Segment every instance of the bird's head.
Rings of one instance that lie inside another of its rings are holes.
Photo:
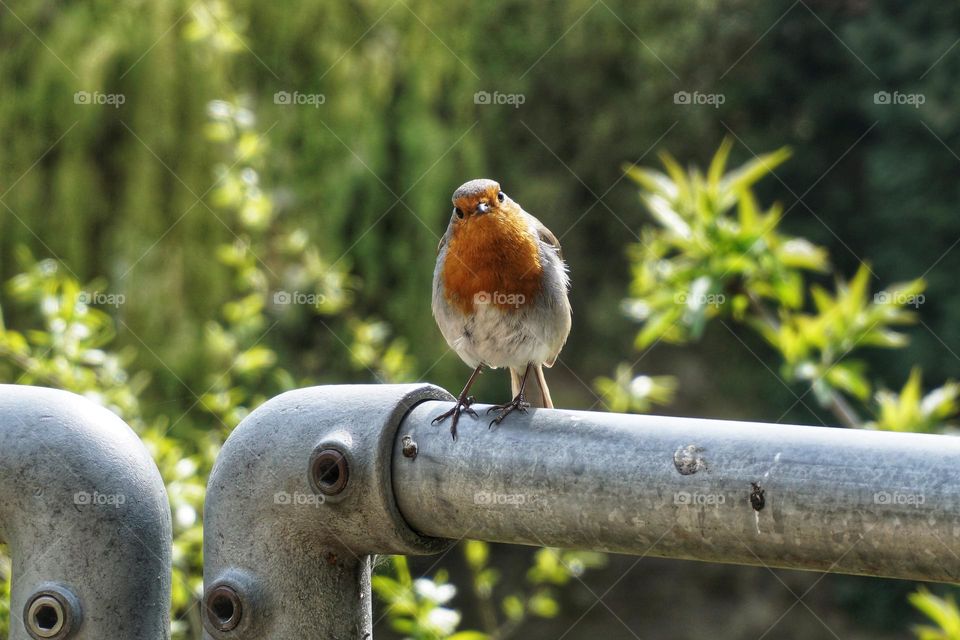
[[[498,211],[512,212],[517,205],[505,195],[496,181],[488,179],[475,179],[461,185],[454,193],[452,197],[454,208],[453,214],[458,218],[462,219],[474,216],[480,216]]]

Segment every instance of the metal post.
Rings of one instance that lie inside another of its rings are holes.
[[[370,555],[377,553],[423,554],[441,551],[450,543],[423,537],[411,530],[396,509],[391,478],[391,459],[398,426],[408,410],[421,401],[451,398],[445,391],[428,385],[360,385],[309,388],[286,393],[263,404],[236,428],[224,445],[209,479],[205,505],[203,619],[207,638],[293,640],[308,638],[351,640],[372,637]]]
[[[486,421],[462,420],[456,444],[430,421],[450,405],[428,401],[413,409],[401,426],[393,460],[393,484],[401,514],[414,529],[426,535],[456,539],[467,537],[500,542],[588,549],[676,558],[934,581],[960,582],[960,437],[572,411],[535,410],[512,416],[489,432]],[[404,444],[416,443],[416,457],[403,456]]]
[[[0,385],[0,539],[8,544],[12,562],[10,640],[42,639],[101,640],[160,640],[169,638],[171,539],[170,513],[164,484],[151,457],[131,429],[114,414],[72,393],[36,387]]]

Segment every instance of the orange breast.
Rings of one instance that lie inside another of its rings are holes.
[[[532,235],[526,222],[520,214],[498,209],[487,214],[470,216],[458,221],[448,241],[447,253],[443,268],[443,280],[447,301],[465,313],[472,313],[479,304],[491,304],[507,312],[514,311],[531,302],[540,289],[542,270],[536,238]]]

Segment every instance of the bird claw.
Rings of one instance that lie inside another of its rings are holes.
[[[495,424],[498,425],[503,421],[505,417],[517,409],[524,414],[531,405],[525,401],[522,395],[519,395],[506,403],[498,405],[493,405],[486,410],[487,415],[493,411],[500,411],[499,415],[489,422],[488,429],[492,428]]]
[[[476,411],[471,407],[475,400],[474,396],[470,396],[464,400],[462,411],[463,410],[475,419],[478,419],[479,417]]]
[[[438,416],[431,421],[431,425],[436,425],[441,423],[448,418],[452,418],[450,431],[453,440],[457,441],[457,427],[461,414],[464,412],[478,420],[478,414],[471,406],[474,402],[474,397],[470,396],[457,402],[451,409]]]

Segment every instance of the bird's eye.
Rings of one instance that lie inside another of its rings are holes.
[[[457,216],[457,217],[462,219],[464,216],[463,211],[458,207],[454,207],[454,211]]]
[[[505,198],[505,194],[501,191],[502,192],[498,192],[497,198],[499,202],[503,202]]]

